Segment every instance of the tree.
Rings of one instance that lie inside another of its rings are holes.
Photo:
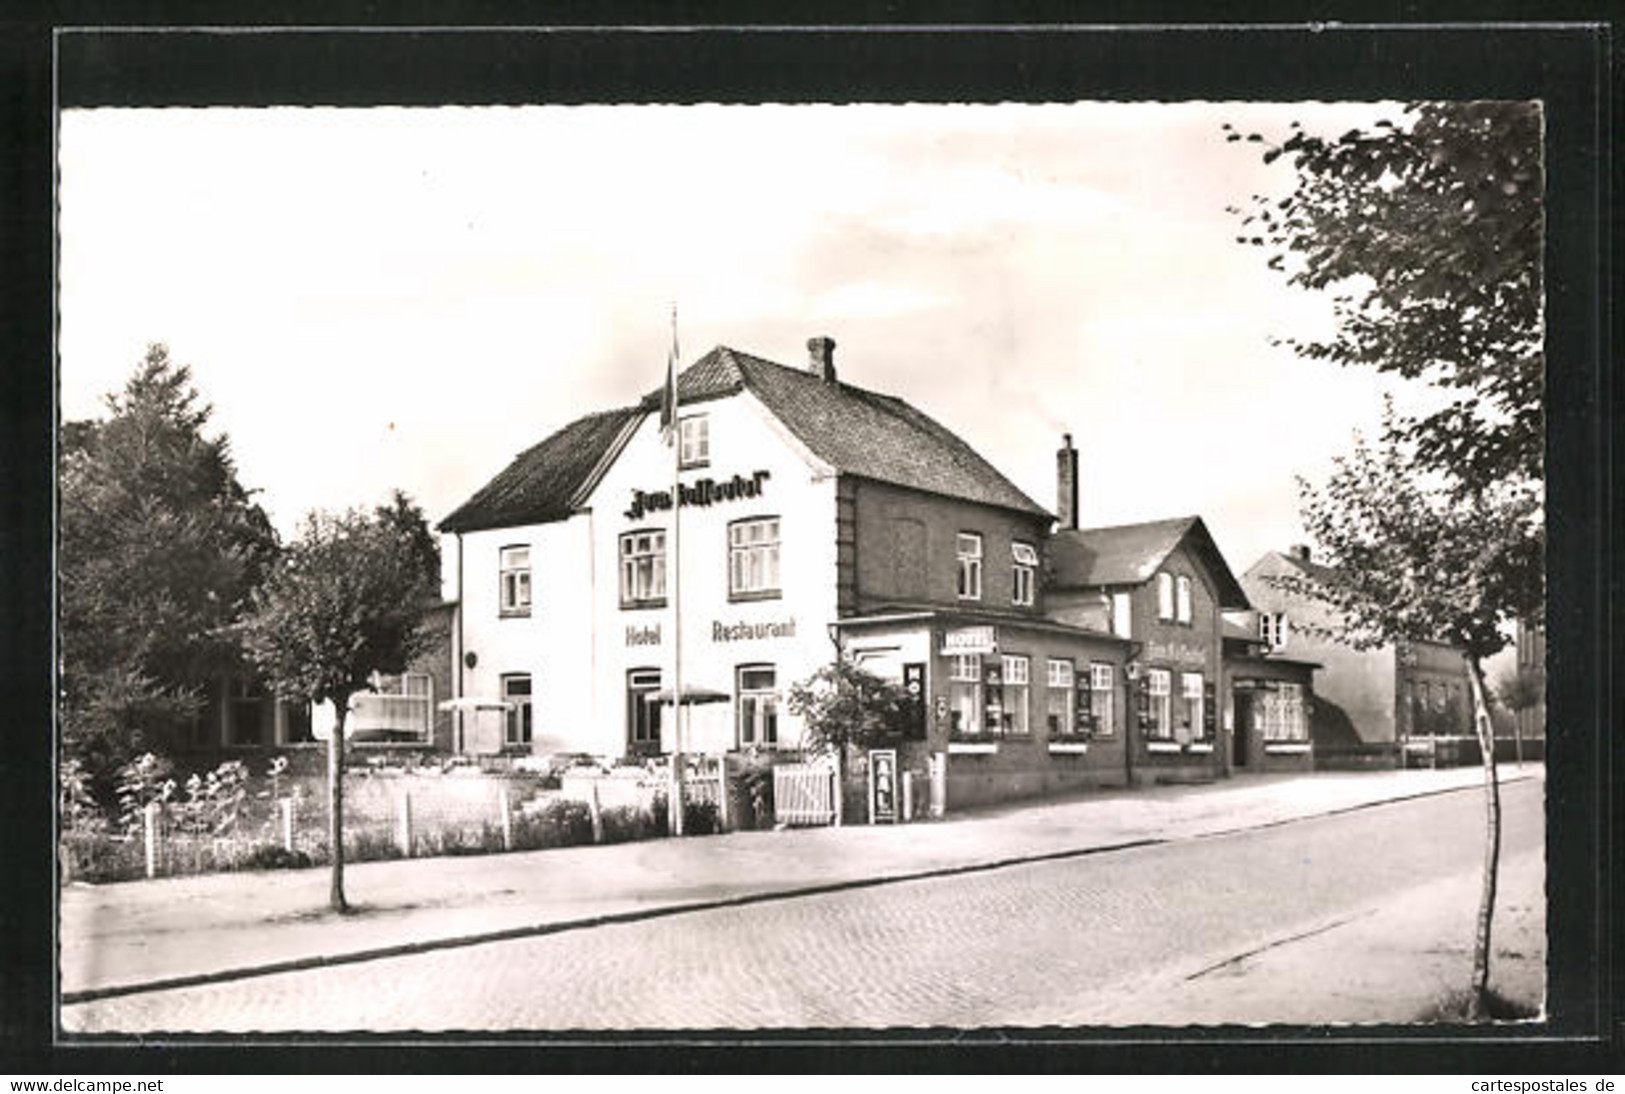
[[[803,744],[808,751],[829,753],[836,763],[837,787],[844,787],[845,760],[848,749],[866,749],[906,734],[911,716],[912,701],[908,692],[900,685],[871,674],[849,660],[841,657],[790,688],[786,698],[789,711],[804,720]]]
[[[1335,139],[1313,136],[1297,126],[1279,143],[1253,132],[1244,140],[1265,144],[1264,162],[1284,161],[1295,170],[1295,187],[1285,198],[1254,196],[1239,241],[1271,251],[1268,265],[1287,274],[1289,284],[1333,294],[1336,331],[1326,340],[1286,340],[1300,356],[1423,379],[1456,395],[1449,404],[1405,426],[1403,437],[1414,445],[1417,466],[1441,475],[1467,493],[1483,482],[1540,480],[1543,454],[1542,250],[1543,236],[1542,117],[1538,103],[1521,102],[1413,103],[1401,123],[1383,119],[1370,131],[1352,130]],[[1245,139],[1232,129],[1227,140]]]
[[[1546,675],[1543,665],[1521,665],[1505,671],[1497,681],[1494,688],[1495,697],[1512,714],[1516,761],[1521,765],[1523,756],[1522,726],[1519,717],[1523,711],[1535,708],[1544,701],[1546,689]]]
[[[1505,647],[1507,624],[1526,612],[1533,592],[1523,582],[1529,563],[1519,552],[1542,548],[1539,495],[1527,487],[1506,484],[1463,496],[1441,486],[1427,487],[1415,472],[1415,450],[1391,404],[1377,446],[1357,438],[1352,455],[1339,459],[1325,486],[1316,489],[1301,481],[1305,527],[1326,556],[1327,566],[1273,580],[1288,591],[1319,599],[1335,609],[1334,636],[1360,649],[1419,641],[1443,641],[1461,648],[1467,657],[1477,736],[1483,757],[1486,811],[1484,872],[1475,943],[1471,1003],[1473,1017],[1483,1017],[1488,1004],[1489,960],[1500,841],[1500,810],[1492,728],[1483,681],[1483,660]]]
[[[394,506],[367,512],[356,510],[337,515],[314,513],[301,525],[300,534],[256,593],[241,633],[249,655],[276,694],[285,700],[333,704],[337,718],[328,744],[331,868],[330,907],[339,913],[349,910],[344,896],[342,815],[345,723],[352,695],[369,688],[373,673],[401,673],[429,640],[420,627],[424,606],[438,591],[437,575],[427,566],[418,525],[426,532],[421,513],[397,491]]]
[[[153,343],[120,394],[107,397],[108,419],[65,423],[61,435],[59,551],[63,749],[66,758],[78,760],[102,798],[108,796],[112,774],[132,756],[156,745],[195,716],[203,681],[237,663],[239,652],[229,630],[278,548],[276,531],[237,476],[227,437],[204,435],[212,410],[200,400],[188,367],[173,364],[164,345]]]

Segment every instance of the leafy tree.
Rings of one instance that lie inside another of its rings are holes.
[[[438,592],[438,574],[430,574],[416,530],[402,514],[413,513],[421,526],[421,513],[397,492],[398,506],[385,510],[310,515],[272,573],[255,593],[253,610],[241,629],[248,654],[279,698],[308,703],[332,702],[337,718],[329,743],[330,840],[332,855],[331,907],[340,913],[347,910],[343,887],[342,803],[345,723],[352,695],[369,688],[372,673],[401,673],[429,639],[420,626],[425,603]]]
[[[1543,665],[1523,665],[1509,669],[1501,675],[1494,685],[1495,696],[1506,710],[1511,713],[1517,760],[1521,765],[1523,752],[1522,727],[1518,717],[1523,711],[1535,708],[1544,701],[1546,689],[1546,675]]]
[[[1480,483],[1541,478],[1543,449],[1542,255],[1543,223],[1542,117],[1538,103],[1521,102],[1413,103],[1400,122],[1381,120],[1370,131],[1352,130],[1335,139],[1315,136],[1298,127],[1277,143],[1253,132],[1244,140],[1265,144],[1264,162],[1284,161],[1295,170],[1295,188],[1282,199],[1256,195],[1244,217],[1241,241],[1270,251],[1269,265],[1286,273],[1290,284],[1333,293],[1336,329],[1326,340],[1287,340],[1300,356],[1426,380],[1456,395],[1448,405],[1404,426],[1418,466],[1442,475],[1456,488],[1470,493]],[[1245,139],[1232,129],[1228,140]]]
[[[237,476],[227,437],[205,435],[212,408],[201,402],[187,366],[173,364],[164,345],[153,344],[121,392],[107,397],[107,420],[64,423],[60,472],[60,578],[62,727],[65,757],[78,760],[105,797],[115,770],[132,757],[158,744],[196,715],[201,685],[211,676],[236,664],[238,652],[229,630],[278,547],[274,528]]]
[[[1539,499],[1531,488],[1505,485],[1463,496],[1440,486],[1428,487],[1416,474],[1412,444],[1391,407],[1377,446],[1357,438],[1352,455],[1336,460],[1334,472],[1321,489],[1301,482],[1305,527],[1326,556],[1327,566],[1272,580],[1282,588],[1323,601],[1335,609],[1334,636],[1359,649],[1439,640],[1462,648],[1467,658],[1477,735],[1484,763],[1486,812],[1484,881],[1479,912],[1471,998],[1474,1016],[1484,1015],[1488,997],[1489,958],[1500,841],[1500,808],[1494,756],[1494,734],[1485,696],[1482,662],[1505,646],[1507,625],[1530,607],[1521,551],[1541,548]]]

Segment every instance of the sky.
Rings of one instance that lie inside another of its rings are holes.
[[[64,420],[101,416],[152,342],[164,342],[214,408],[212,430],[229,435],[240,473],[286,539],[308,510],[379,504],[399,486],[437,522],[532,444],[580,414],[631,402],[662,380],[674,302],[685,364],[719,343],[796,366],[811,335],[833,336],[842,380],[905,398],[958,433],[1039,503],[1055,508],[1054,453],[1066,431],[1080,450],[1081,523],[1096,526],[1199,513],[1238,574],[1266,551],[1302,541],[1295,476],[1322,480],[1357,429],[1375,430],[1385,389],[1416,397],[1373,373],[1299,359],[1273,339],[1329,331],[1330,301],[1284,283],[1259,250],[1239,245],[1232,207],[1291,187],[1289,167],[1262,165],[1257,144],[1226,143],[1220,123],[1284,135],[1291,120],[1330,134],[1400,113],[1392,104],[1078,104],[1063,105],[675,106],[64,111],[59,126],[59,409]]]

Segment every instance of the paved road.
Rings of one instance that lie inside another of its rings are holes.
[[[1231,835],[647,921],[312,971],[111,999],[64,1009],[64,1027],[73,1030],[415,1030],[952,1026],[1059,1021],[1110,998],[1114,987],[1152,972],[1200,968],[1336,921],[1446,875],[1476,872],[1481,852],[1482,799],[1467,791]],[[1504,786],[1506,855],[1538,854],[1543,838],[1540,783]]]

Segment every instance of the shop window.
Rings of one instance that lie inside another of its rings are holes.
[[[741,747],[775,747],[778,742],[777,726],[778,698],[776,687],[776,669],[770,665],[740,666],[737,672],[739,743]]]
[[[1030,682],[1029,677],[1029,658],[1023,655],[1004,655],[1001,659],[1001,676],[998,703],[999,715],[995,730],[1005,734],[1024,737],[1030,733],[1029,712]],[[991,711],[992,701],[991,695],[989,701],[990,710],[988,719],[991,726],[994,721]]]
[[[982,710],[983,702],[981,661],[977,655],[955,655],[950,670],[950,698],[951,734],[958,736],[974,736],[982,733]]]
[[[1013,576],[1012,603],[1018,606],[1030,606],[1034,604],[1035,578],[1038,561],[1036,550],[1031,544],[1017,542],[1012,544]]]
[[[1090,681],[1089,698],[1095,737],[1108,738],[1115,736],[1114,668],[1111,664],[1095,662],[1090,665]]]
[[[1073,734],[1075,730],[1073,707],[1074,669],[1072,661],[1064,659],[1049,659],[1047,663],[1046,684],[1046,727],[1048,735],[1052,738]]]
[[[1132,636],[1132,596],[1127,592],[1114,592],[1111,598],[1111,625],[1113,634],[1126,639]]]
[[[1275,690],[1261,693],[1261,701],[1263,734],[1265,741],[1302,742],[1308,740],[1307,723],[1304,707],[1302,685],[1295,683],[1280,683]]]
[[[390,675],[374,673],[371,680],[374,690],[353,695],[349,715],[351,739],[359,744],[422,744],[431,742],[433,729],[433,685],[431,676],[425,672]]]
[[[731,599],[752,599],[771,598],[780,595],[780,519],[776,517],[760,517],[735,522],[729,525],[729,590]]]
[[[1147,728],[1147,737],[1157,739],[1172,739],[1171,694],[1171,671],[1160,669],[1149,669],[1147,673],[1147,689],[1149,697],[1149,724]]]
[[[1173,576],[1165,572],[1159,572],[1156,577],[1158,610],[1158,619],[1164,621],[1172,621],[1175,616],[1175,597]]]
[[[510,748],[528,748],[532,742],[533,730],[532,699],[532,680],[530,674],[509,674],[501,677],[501,698],[514,705],[506,712],[504,744]]]
[[[1191,578],[1186,575],[1179,575],[1176,579],[1176,621],[1183,624],[1191,624],[1193,619],[1192,602],[1192,585]]]
[[[666,533],[661,529],[625,533],[620,536],[620,598],[622,607],[656,607],[664,605],[666,592]]]
[[[1181,726],[1191,739],[1201,739],[1204,734],[1204,676],[1200,673],[1185,672],[1181,674]]]
[[[709,462],[709,446],[708,417],[703,414],[681,418],[680,422],[679,457],[680,467],[685,468],[706,466]]]
[[[957,555],[958,569],[957,592],[959,599],[980,600],[982,593],[982,566],[983,548],[982,535],[975,533],[958,533],[957,538]]]
[[[530,548],[526,546],[510,546],[502,548],[499,553],[500,586],[499,609],[501,614],[507,616],[530,615],[531,596]]]

